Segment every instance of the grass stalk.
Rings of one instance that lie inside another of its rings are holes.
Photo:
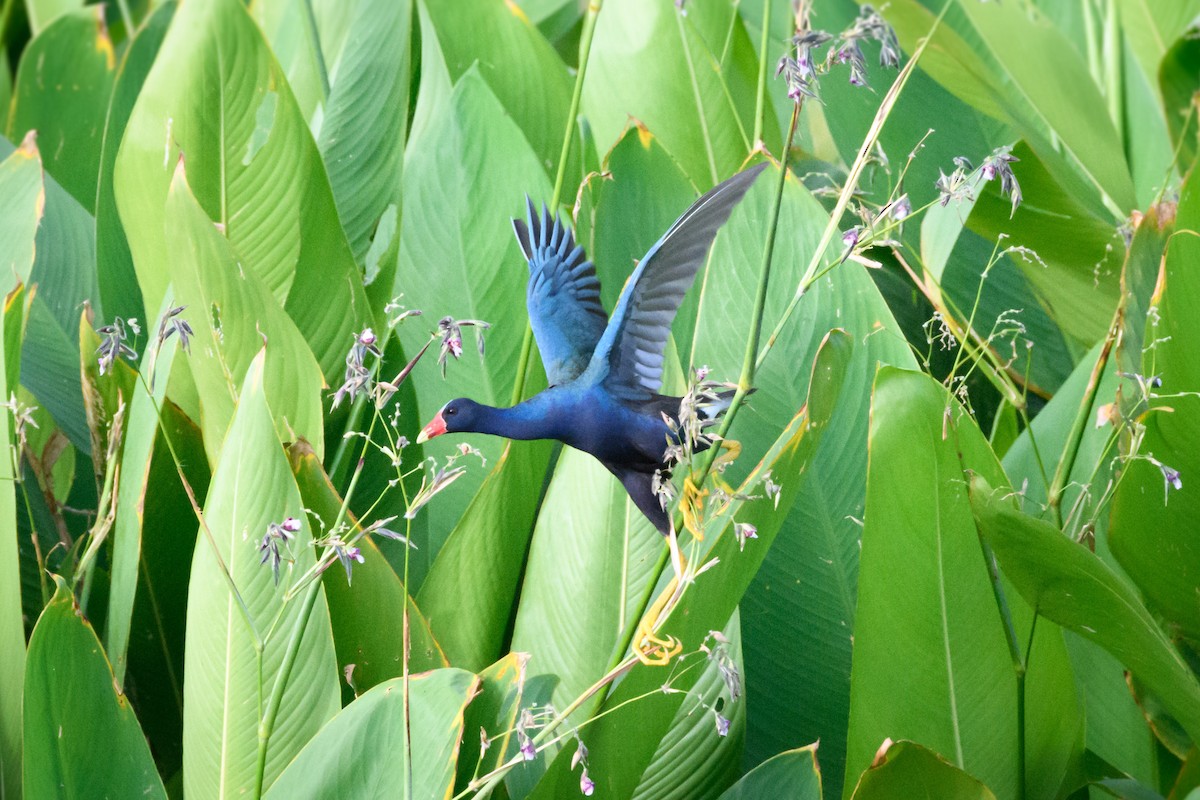
[[[753,139],[753,145],[757,147],[763,138],[764,119],[766,104],[766,95],[768,60],[769,34],[771,10],[771,0],[763,0],[762,32],[760,42],[758,80],[757,84]]]
[[[1076,461],[1088,420],[1092,418],[1095,400],[1101,380],[1113,347],[1119,334],[1123,310],[1120,306],[1115,314],[1099,355],[1090,375],[1080,407],[1071,427],[1067,442],[1054,474],[1048,493],[1048,505],[1052,511],[1056,527],[1062,528],[1061,505],[1063,495]]]

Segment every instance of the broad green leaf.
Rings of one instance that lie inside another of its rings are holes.
[[[1105,647],[1148,687],[1195,741],[1200,739],[1200,684],[1131,587],[1089,550],[1061,535],[1052,525],[1017,511],[1001,490],[993,490],[983,478],[975,477],[971,484],[971,504],[983,534],[995,550],[1002,569],[1030,604],[1036,607],[1040,614]]]
[[[181,316],[198,332],[188,362],[200,396],[201,422],[210,463],[216,464],[237,400],[237,389],[252,360],[267,341],[264,383],[280,440],[289,442],[300,436],[311,443],[318,454],[323,451],[323,421],[320,394],[322,380],[319,366],[300,331],[255,274],[242,268],[242,262],[198,204],[180,161],[166,203],[167,242],[173,254],[173,283],[164,299],[170,305],[186,306]]]
[[[945,388],[925,375],[885,367],[878,372],[872,404],[866,505],[856,614],[845,796],[849,798],[853,782],[868,765],[886,737],[910,739],[932,749],[1004,796],[1017,794],[1017,682],[1002,619],[968,500],[964,475],[966,469],[1002,484],[1004,475],[977,426]],[[1029,662],[1026,683],[1026,789],[1038,796],[1056,791],[1066,769],[1080,719],[1061,633],[1044,623],[1036,628],[1029,653],[1016,655]],[[1030,639],[1031,613],[1006,591],[1015,640],[1022,649]]]
[[[354,565],[351,581],[347,581],[345,572],[337,565],[327,570],[323,578],[340,674],[344,676],[348,668],[352,670],[349,681],[354,691],[350,698],[402,673],[406,647],[403,617],[406,601],[409,615],[408,650],[408,670],[414,673],[447,666],[446,659],[429,629],[429,623],[405,591],[403,585],[372,539],[364,539],[358,544],[365,562]],[[289,457],[305,507],[329,530],[336,519],[342,503],[312,450],[305,442],[299,442],[289,447]],[[389,623],[381,628],[380,619]]]
[[[398,231],[402,157],[408,117],[413,8],[408,0],[360,0],[350,3],[333,0],[311,3],[311,13],[319,37],[312,37],[307,9],[297,0],[274,0],[255,4],[252,10],[268,35],[321,151],[345,233],[358,264],[365,268],[368,286],[378,277],[390,292],[395,260],[395,238]],[[381,263],[390,250],[389,265]],[[314,42],[319,43],[320,53],[314,53]]]
[[[85,454],[90,454],[90,442],[83,405],[79,371],[78,330],[81,307],[86,301],[99,313],[94,265],[94,243],[91,217],[70,195],[51,178],[43,174],[44,208],[36,234],[33,266],[27,277],[33,301],[26,319],[28,331],[24,348],[28,353],[22,364],[21,384],[36,396],[40,407],[47,409],[75,447]],[[6,140],[0,138],[0,159],[8,159],[17,150]]]
[[[754,800],[767,797],[789,797],[795,800],[820,800],[822,783],[821,774],[817,759],[818,744],[779,753],[757,766],[721,795],[721,800]]]
[[[995,800],[995,795],[981,782],[921,745],[906,741],[900,741],[890,746],[885,753],[877,758],[859,780],[853,795],[854,800],[906,800],[917,797],[937,798],[941,797],[962,800]]]
[[[0,194],[4,209],[0,216],[0,257],[0,273],[3,277],[0,289],[6,296],[19,285],[28,283],[35,260],[35,235],[44,212],[45,198],[41,162],[35,135],[27,136],[20,147],[0,163]]]
[[[1200,12],[1200,3],[1195,0],[1182,0],[1172,3],[1159,3],[1152,0],[1118,0],[1117,4],[1122,32],[1135,59],[1144,73],[1152,78],[1167,53]]]
[[[0,163],[0,198],[4,198],[4,212],[0,213],[0,254],[0,275],[4,275],[4,282],[0,286],[6,296],[20,284],[29,282],[30,273],[34,267],[35,248],[34,244],[38,224],[46,207],[46,189],[42,184],[42,162],[35,137],[30,134],[13,154]]]
[[[525,193],[536,199],[549,198],[550,185],[519,128],[505,112],[476,70],[467,70],[447,98],[436,89],[419,93],[418,114],[431,114],[424,126],[415,126],[405,157],[404,195],[422,200],[405,208],[396,287],[408,307],[422,309],[426,315],[397,331],[405,352],[415,354],[427,341],[435,320],[444,316],[488,321],[486,358],[479,357],[469,342],[461,359],[447,365],[447,380],[438,380],[431,360],[418,368],[415,383],[420,411],[427,418],[449,400],[463,395],[490,405],[506,405],[510,399],[525,326],[525,292],[528,274],[509,220],[523,211]],[[429,505],[430,542],[418,542],[428,558],[434,556],[478,487],[484,472],[473,468]],[[447,435],[426,443],[424,454],[442,460],[464,440]],[[490,464],[499,458],[504,445],[500,438],[478,436],[465,440],[479,448]]]
[[[0,553],[0,673],[8,676],[0,688],[0,789],[6,797],[19,797],[21,790],[22,737],[22,699],[25,665],[25,630],[22,609],[14,465],[15,444],[10,412],[6,409],[0,412]],[[20,341],[26,294],[21,290],[13,290],[5,299],[0,321],[0,395],[11,396],[19,373]],[[28,230],[27,245],[32,250],[33,230]],[[0,197],[8,196],[0,191]]]
[[[26,797],[88,798],[93,797],[167,797],[142,731],[126,696],[116,688],[112,671],[92,627],[82,616],[64,579],[55,575],[56,593],[44,610],[31,637],[25,679],[25,749],[24,792]]]
[[[1200,43],[1187,35],[1177,40],[1163,56],[1157,74],[1158,82],[1166,112],[1166,118],[1173,143],[1179,148],[1179,164],[1184,165],[1194,163],[1197,153],[1197,126],[1194,96],[1200,85],[1196,68],[1200,61]]]
[[[136,380],[128,405],[120,465],[122,479],[117,486],[116,517],[112,531],[111,576],[105,630],[106,653],[113,665],[114,676],[118,686],[124,685],[131,622],[139,575],[142,531],[152,458],[159,429],[159,411],[165,400],[168,380],[178,347],[177,337],[173,337],[159,349],[146,354],[142,362],[143,380]]]
[[[406,702],[404,679],[395,679],[379,685],[348,706],[323,728],[287,768],[266,796],[270,800],[300,797],[342,797],[391,799],[400,796],[416,798],[449,798],[454,783],[455,765],[463,732],[463,712],[479,685],[478,677],[459,669],[441,669],[408,678]]]
[[[120,145],[135,104],[165,37],[176,8],[175,2],[164,2],[149,16],[125,49],[120,59],[104,129],[95,215],[97,276],[100,294],[104,307],[110,316],[144,319],[145,313],[127,238],[119,216],[114,185],[114,171]]]
[[[177,455],[184,476],[199,502],[205,497],[211,477],[199,428],[169,400],[161,406],[162,418],[144,485],[154,500],[142,506],[137,585],[130,630],[125,681],[131,695],[137,697],[143,728],[155,754],[162,775],[179,776],[183,764],[184,674],[189,575],[198,529],[198,522],[175,464]]]
[[[360,275],[339,223],[331,191],[319,153],[280,70],[247,10],[236,0],[181,5],[129,119],[115,167],[115,191],[146,308],[159,308],[172,276],[173,253],[164,231],[166,199],[174,165],[182,154],[186,157],[198,202],[210,219],[221,225],[243,269],[267,287],[304,335],[329,383],[339,378],[352,334],[364,326],[368,313]]]
[[[564,707],[606,672],[614,644],[628,625],[663,546],[663,538],[631,502],[621,484],[591,455],[565,447],[559,458],[537,518],[521,588],[520,601],[512,635],[512,650],[531,653],[533,672],[554,674],[559,680],[554,696],[555,707]],[[577,725],[585,720],[586,709],[573,719]]]
[[[1200,473],[1200,453],[1193,445],[1200,433],[1200,373],[1195,354],[1200,346],[1200,321],[1194,313],[1196,297],[1200,296],[1200,276],[1193,267],[1200,255],[1200,241],[1194,233],[1200,226],[1200,174],[1194,171],[1181,190],[1175,236],[1171,237],[1151,302],[1157,313],[1148,317],[1140,374],[1162,380],[1161,388],[1151,388],[1150,409],[1139,419],[1146,427],[1139,458],[1128,462],[1113,502],[1110,539],[1113,553],[1153,608],[1190,638],[1200,638],[1200,627],[1195,588],[1200,582],[1200,545],[1193,534],[1193,522],[1200,511],[1200,497],[1193,488]],[[1135,400],[1141,397],[1136,380],[1123,384]],[[1168,470],[1179,474],[1183,489],[1175,490],[1168,478]]]
[[[1155,293],[1166,248],[1175,229],[1176,205],[1168,202],[1150,207],[1137,224],[1122,270],[1121,283],[1123,306],[1121,314],[1121,333],[1115,348],[1121,372],[1134,373],[1141,371],[1151,309],[1156,303]],[[1134,409],[1140,397],[1122,397],[1122,409]]]
[[[85,0],[25,0],[26,11],[32,31],[36,33],[48,26],[55,19],[60,15],[83,7]]]
[[[14,86],[12,106],[7,127],[9,138],[14,139],[36,129],[42,142],[45,169],[89,212],[94,212],[106,116],[116,74],[116,59],[104,18],[104,7],[98,5],[63,14],[39,33],[24,50]]]
[[[719,63],[725,36],[714,39],[706,36],[714,24],[742,41],[747,38],[735,9],[713,2],[699,2],[688,6],[687,15],[671,4],[640,2],[636,0],[610,0],[598,18],[583,95],[583,108],[601,148],[606,149],[619,139],[633,116],[655,134],[695,185],[705,190],[736,171],[750,152],[749,129],[742,120],[746,101],[754,97],[753,77]]]
[[[1061,33],[1034,7],[1026,9],[1007,4],[998,5],[959,3],[939,30],[922,60],[922,68],[958,97],[987,114],[1010,123],[1040,157],[1054,177],[1069,193],[1090,204],[1097,215],[1118,215],[1135,206],[1135,196],[1121,142],[1106,111],[1106,104],[1081,59]],[[907,52],[912,52],[918,38],[927,35],[935,15],[914,0],[893,3],[888,16]],[[1023,42],[1019,56],[1010,42]]]
[[[707,526],[711,544],[703,558],[718,560],[684,597],[659,632],[679,639],[689,659],[699,659],[697,649],[709,632],[725,624],[760,564],[797,495],[799,476],[810,460],[830,419],[846,374],[854,341],[842,331],[831,331],[814,359],[808,401],[753,473],[753,488],[767,469],[797,477],[783,485],[778,509],[772,500],[733,501],[724,515]],[[659,690],[669,678],[661,668],[637,665],[607,697],[597,717],[581,734],[591,754],[589,763],[600,797],[623,797],[631,795],[683,702],[683,693],[664,693]],[[578,780],[570,770],[570,752],[561,750],[532,797],[553,797]],[[736,543],[728,522],[736,515],[739,521],[755,525],[759,535],[742,550]],[[696,683],[700,670],[682,670],[670,678],[673,688],[688,690]]]
[[[476,696],[467,707],[464,715],[463,734],[464,745],[459,752],[457,760],[455,789],[456,793],[463,791],[474,777],[489,772],[506,758],[516,738],[513,733],[522,707],[527,707],[525,695],[526,675],[529,658],[527,653],[511,652],[479,673],[479,688]],[[488,736],[488,746],[475,745],[477,731],[482,736]]]
[[[567,119],[573,82],[564,64],[545,39],[514,4],[493,2],[489,0],[463,0],[450,4],[436,0],[421,2],[432,28],[421,35],[436,35],[452,83],[456,83],[469,71],[476,71],[524,135],[542,167],[542,173],[556,175],[566,125],[575,121]],[[580,154],[575,150],[569,157],[562,201],[566,205],[574,193],[580,170]],[[589,84],[594,65],[589,70]]]
[[[314,564],[312,538],[297,487],[276,433],[264,391],[265,353],[260,353],[248,368],[227,442],[215,467],[204,508],[207,529],[197,539],[189,588],[184,696],[184,787],[188,795],[202,796],[249,791],[255,786],[259,725],[303,603],[297,599],[283,606],[284,589]],[[269,786],[321,726],[338,711],[339,695],[333,639],[322,589],[318,593],[282,697],[266,757],[264,786]],[[258,544],[270,525],[289,517],[303,521],[303,528],[288,545],[280,585],[276,585],[270,565],[262,563]],[[278,614],[276,632],[258,651],[255,639],[265,634]],[[232,594],[229,581],[237,588],[241,601]]]
[[[728,641],[726,647],[731,663],[721,665],[710,659],[676,712],[670,726],[662,738],[633,795],[634,800],[697,800],[714,797],[742,775],[742,762],[748,710],[744,695],[734,700],[722,675],[722,668],[736,670],[738,692],[742,690],[741,678],[745,673],[742,656],[739,614],[736,610],[722,632]],[[719,721],[717,715],[721,715],[721,724],[728,720],[727,734],[714,736]]]
[[[548,464],[552,446],[545,442],[509,442],[441,549],[421,587],[418,600],[438,641],[452,664],[479,671],[499,655],[510,629],[540,497],[532,488],[540,485]]]
[[[745,448],[740,464],[752,463],[782,430],[783,423],[805,402],[807,371],[799,366],[811,363],[826,330],[843,327],[857,343],[838,406],[810,468],[813,479],[803,479],[799,497],[741,603],[744,654],[747,663],[748,763],[759,762],[799,742],[821,740],[826,790],[840,786],[849,702],[849,680],[862,507],[866,478],[866,436],[872,372],[877,361],[911,366],[913,359],[893,317],[865,269],[848,262],[814,285],[755,376],[756,391],[736,420],[732,434]],[[717,238],[703,280],[691,364],[709,366],[713,379],[733,381],[739,376],[758,279],[766,223],[778,174],[770,171],[748,193]],[[810,194],[789,177],[784,190],[778,230],[790,233],[777,239],[763,328],[771,332],[791,298],[828,216]],[[786,486],[801,479],[792,473],[776,471],[772,479]],[[779,637],[781,625],[795,631],[795,636]],[[792,665],[787,671],[774,667],[780,662]],[[793,680],[796,673],[808,676],[804,681]],[[745,468],[735,463],[734,475]]]

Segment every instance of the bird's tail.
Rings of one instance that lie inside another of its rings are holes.
[[[736,393],[735,389],[730,389],[716,393],[716,400],[708,403],[701,407],[700,411],[703,418],[707,420],[715,419],[725,412],[729,408]],[[758,390],[751,388],[746,392],[747,396]]]

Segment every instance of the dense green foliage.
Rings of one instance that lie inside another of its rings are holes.
[[[28,797],[687,798],[1183,798],[1200,792],[1200,272],[1198,0],[893,0],[879,12],[850,0],[591,0],[115,0],[4,0],[0,14],[0,268],[0,439],[12,457],[0,459],[0,798]],[[422,423],[454,396],[505,406],[546,386],[525,318],[526,269],[509,224],[528,196],[565,214],[596,265],[610,310],[635,262],[697,195],[747,166],[771,162],[723,228],[671,331],[663,391],[693,397],[711,380],[738,387],[723,458],[685,453],[673,476],[686,581],[672,584],[664,542],[602,465],[569,447],[478,436],[416,441]]]

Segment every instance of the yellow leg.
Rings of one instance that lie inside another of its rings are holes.
[[[673,636],[661,637],[657,635],[657,630],[677,600],[687,562],[678,547],[677,538],[672,530],[667,538],[674,575],[664,590],[649,607],[639,623],[635,636],[634,653],[643,664],[651,666],[664,666],[682,650],[682,643]]]

